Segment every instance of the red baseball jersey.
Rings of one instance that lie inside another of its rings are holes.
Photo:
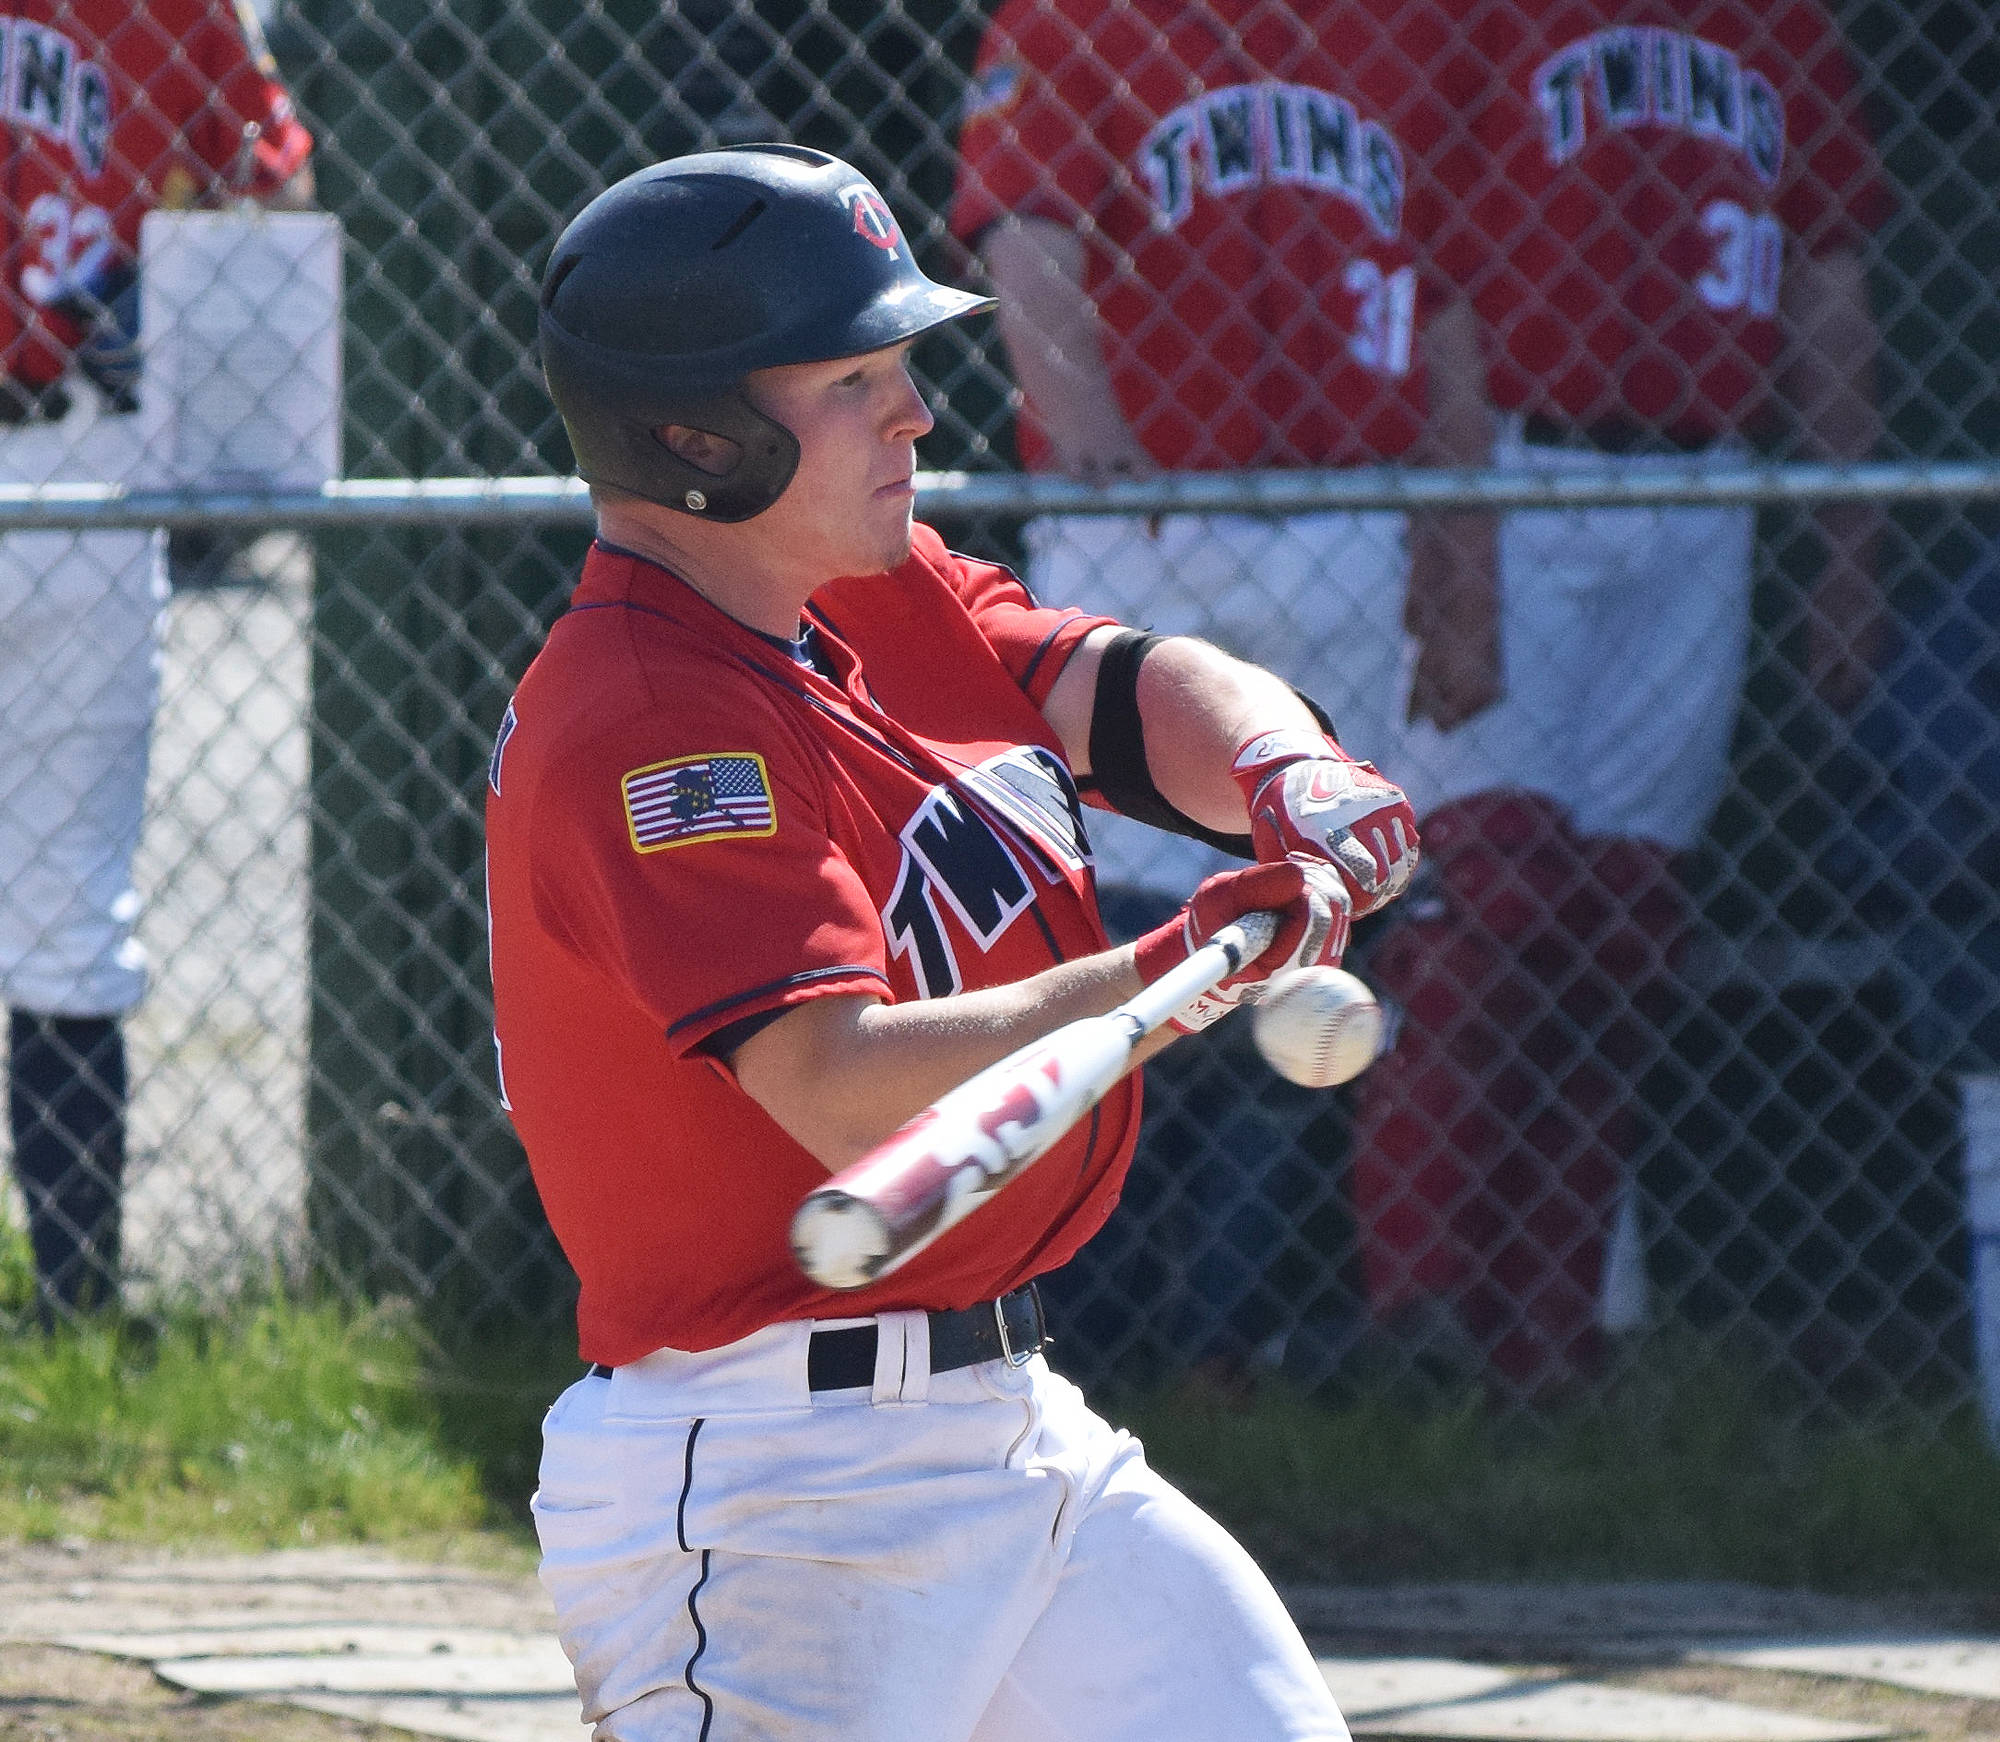
[[[1858,247],[1887,214],[1889,198],[1859,113],[1855,76],[1831,20],[1816,0],[1465,0],[1474,76],[1448,92],[1468,127],[1441,161],[1440,177],[1467,218],[1440,247],[1440,266],[1471,292],[1490,334],[1493,396],[1501,408],[1542,412],[1580,423],[1636,420],[1698,439],[1753,425],[1766,406],[1780,346],[1779,300],[1787,257]]]
[[[1438,209],[1424,172],[1446,125],[1424,69],[1449,48],[1449,28],[1436,8],[1393,0],[1211,0],[1007,0],[981,46],[963,132],[952,229],[969,241],[1009,212],[1075,227],[1086,243],[1087,285],[1105,327],[1108,370],[1122,409],[1149,453],[1165,467],[1317,466],[1403,455],[1421,430],[1424,395],[1414,342],[1419,311],[1418,255]],[[1046,463],[1031,406],[1020,421],[1023,461]]]
[[[913,556],[893,573],[829,584],[809,613],[833,678],[798,663],[782,645],[733,621],[662,568],[600,546],[590,553],[573,605],[523,679],[498,734],[487,803],[491,951],[501,1085],[554,1229],[581,1280],[578,1329],[585,1358],[619,1365],[658,1347],[713,1348],[778,1320],[972,1305],[1064,1262],[1110,1213],[1137,1135],[1138,1082],[1131,1078],[1009,1190],[879,1286],[852,1295],[823,1292],[799,1274],[787,1244],[794,1207],[827,1173],[738,1087],[724,1059],[750,1022],[815,997],[856,993],[895,1002],[1008,983],[1104,947],[1073,780],[1039,706],[1095,617],[1038,608],[1009,572],[948,553],[934,531],[919,526]]]
[[[60,378],[84,330],[58,305],[81,290],[94,295],[136,258],[142,217],[157,205],[186,205],[226,194],[275,192],[305,162],[312,143],[278,84],[268,55],[226,0],[5,0],[0,15],[0,103],[9,137],[9,172],[0,205],[7,264],[0,302],[0,358],[7,376],[40,388]]]

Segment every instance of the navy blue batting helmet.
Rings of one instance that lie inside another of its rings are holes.
[[[543,277],[538,320],[543,371],[584,479],[718,522],[746,520],[774,503],[794,475],[800,449],[790,432],[752,407],[741,386],[752,370],[861,354],[907,340],[963,315],[992,307],[992,299],[939,285],[923,274],[882,195],[853,166],[823,153],[789,145],[745,145],[680,157],[631,174],[591,201],[559,237]],[[739,455],[728,473],[717,476],[676,456],[658,434],[669,423],[706,431],[735,443]]]

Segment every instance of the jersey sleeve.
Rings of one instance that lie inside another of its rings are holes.
[[[306,164],[313,142],[280,82],[257,16],[245,0],[205,0],[199,49],[194,58],[208,85],[187,135],[189,149],[228,191],[262,198],[276,193]]]
[[[1011,0],[1000,9],[982,42],[966,102],[959,146],[960,169],[950,217],[952,232],[969,244],[1002,215],[1037,216],[1071,227],[1096,208],[1111,182],[1115,168],[1108,153],[1078,119],[1096,108],[1109,89],[1088,37],[1068,9],[1040,0]]]
[[[929,556],[964,605],[979,632],[1030,701],[1040,708],[1078,644],[1095,628],[1114,625],[1117,620],[1076,609],[1041,606],[1018,577],[1008,568],[945,550],[935,533],[924,527],[919,534],[917,554]]]
[[[889,991],[881,924],[860,877],[831,836],[822,781],[789,728],[752,706],[679,709],[671,731],[644,717],[627,720],[593,742],[551,757],[537,785],[533,812],[534,898],[540,925],[587,960],[656,1021],[677,1057],[698,1051],[714,1033],[821,995]]]
[[[1813,0],[1795,0],[1773,13],[1767,28],[1796,73],[1781,97],[1787,138],[1783,174],[1773,203],[1778,216],[1806,253],[1816,255],[1860,247],[1893,211],[1893,198],[1863,115],[1857,74],[1832,18]]]

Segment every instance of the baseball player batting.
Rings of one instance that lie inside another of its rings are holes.
[[[1183,1032],[1213,1021],[1280,968],[1337,960],[1350,918],[1401,890],[1417,850],[1401,791],[1333,746],[1285,684],[1194,641],[1155,641],[1078,611],[1042,609],[1006,570],[953,553],[912,517],[915,442],[932,424],[906,360],[917,336],[990,305],[924,277],[882,196],[846,163],[800,148],[765,145],[684,157],[632,175],[583,210],[557,242],[542,285],[542,363],[600,518],[578,591],[506,710],[490,768],[489,884],[499,1077],[553,1226],[580,1278],[580,1352],[593,1365],[549,1413],[535,1514],[562,1638],[595,1733],[625,1742],[762,1737],[887,1741],[1344,1739],[1344,1725],[1289,1617],[1245,1554],[1046,1367],[1036,1279],[1087,1240],[1115,1201],[1137,1134],[1139,1083],[1130,1075],[993,1200],[869,1286],[838,1293],[807,1278],[787,1239],[800,1200],[951,1089],[1058,1028],[1124,1004],[1246,913],[1276,912],[1274,940],[1174,1020]],[[1206,880],[1170,924],[1114,950],[1099,924],[1078,783],[1092,769],[1190,826],[1253,839],[1259,863]]]
[[[163,538],[142,532],[12,533],[0,541],[0,990],[10,1010],[10,1108],[14,1165],[24,1191],[43,1311],[104,1302],[116,1293],[126,1067],[118,1021],[144,991],[144,958],[132,934],[139,903],[132,884],[157,683],[156,624],[166,592]],[[143,217],[157,207],[310,196],[310,137],[294,116],[249,15],[219,0],[11,0],[5,8],[0,104],[8,161],[0,214],[6,261],[0,307],[0,482],[157,482],[141,436],[136,267]]]

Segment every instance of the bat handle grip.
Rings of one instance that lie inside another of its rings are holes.
[[[1279,915],[1269,912],[1254,912],[1224,926],[1186,959],[1121,1006],[1122,1013],[1135,1024],[1134,1040],[1155,1029],[1269,947],[1278,927]]]
[[[1233,953],[1229,972],[1255,958],[1269,947],[1277,932],[1280,916],[1275,912],[1260,911],[1247,914],[1218,931],[1208,942],[1210,946],[1223,945]]]

